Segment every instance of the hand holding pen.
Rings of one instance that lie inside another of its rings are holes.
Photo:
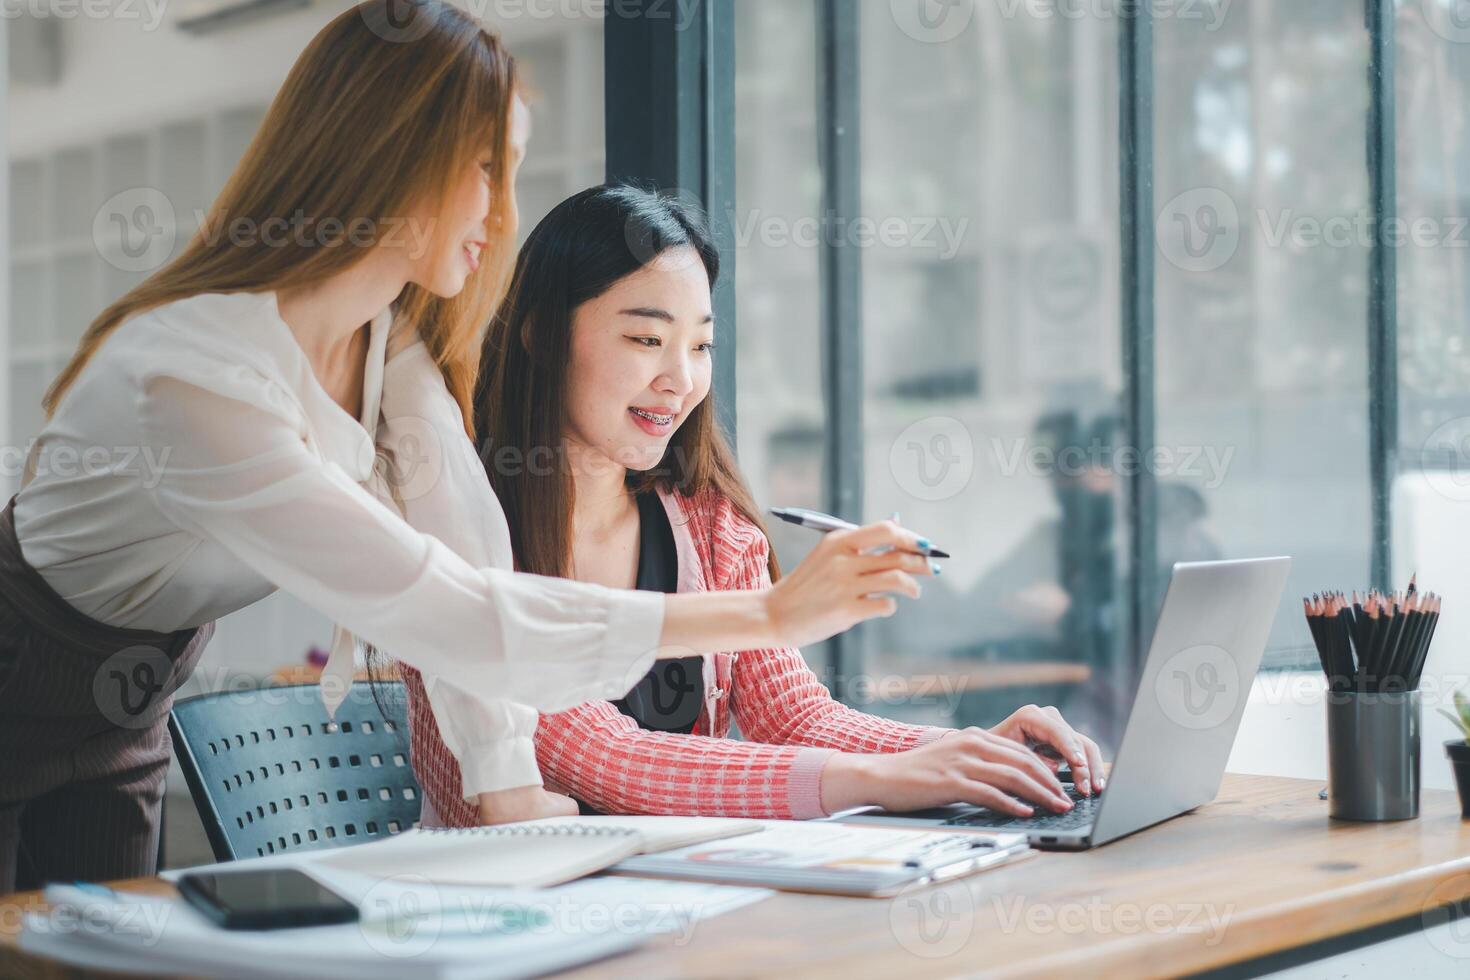
[[[822,640],[869,618],[892,616],[897,610],[897,600],[885,592],[917,599],[921,591],[915,575],[936,575],[938,566],[927,558],[934,550],[930,542],[890,520],[859,527],[842,522],[829,530],[807,558],[773,587],[768,605],[774,634],[786,638],[786,645],[798,646]],[[821,611],[814,621],[812,610]]]
[[[858,526],[835,516],[804,508],[772,508],[770,513],[784,521],[825,533],[842,530],[854,530]],[[936,558],[949,558],[950,554],[935,547],[927,538],[919,537],[915,539],[918,554]],[[898,516],[895,512],[890,522],[897,526]],[[938,574],[937,565],[934,574]]]

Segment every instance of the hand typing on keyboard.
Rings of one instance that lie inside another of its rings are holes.
[[[1032,831],[1073,829],[1092,823],[1101,794],[1085,797],[1074,789],[1069,789],[1069,794],[1075,805],[1072,810],[1062,813],[1048,813],[1027,818],[1015,816],[984,807],[974,810],[968,810],[945,821],[946,825],[973,827],[1010,827]]]
[[[893,811],[908,811],[965,802],[1019,817],[1032,816],[1038,803],[1045,812],[1068,813],[1075,807],[1072,798],[1055,773],[1065,759],[1075,772],[1081,797],[1091,796],[1101,785],[1102,761],[1095,743],[1071,729],[1055,710],[1028,705],[991,730],[975,728],[949,732],[927,745],[897,753],[875,755],[839,753],[828,761],[821,777],[821,802],[828,813],[863,805],[878,805]],[[1054,747],[1060,758],[1046,759],[1027,745],[1028,740]]]
[[[1064,760],[1072,770],[1074,783],[1084,796],[1100,791],[1106,784],[1100,750],[1094,741],[1071,728],[1056,708],[1028,705],[1014,713],[989,731],[1022,744],[1041,748],[1045,762],[1054,773]]]

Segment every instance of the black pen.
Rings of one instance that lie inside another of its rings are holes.
[[[772,508],[770,512],[784,521],[825,533],[838,530],[850,530],[859,526],[834,516],[805,508]],[[920,537],[918,541],[919,553],[927,557],[938,558],[950,558],[949,553],[932,546],[927,538]]]

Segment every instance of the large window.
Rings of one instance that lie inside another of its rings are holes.
[[[1117,24],[1110,21],[1005,17],[994,4],[977,4],[958,34],[925,26],[919,7],[782,2],[737,4],[738,216],[750,229],[772,232],[745,245],[738,255],[740,457],[762,503],[840,507],[845,480],[857,485],[862,519],[896,514],[955,554],[920,602],[845,638],[838,649],[810,653],[844,697],[875,710],[977,724],[1018,698],[1045,697],[1105,734],[1115,698],[1095,694],[1130,683],[1120,652],[1125,545],[1120,486],[1107,467],[1120,435]],[[823,329],[822,251],[832,266],[861,277],[856,315]],[[820,52],[855,37],[860,84],[847,90],[811,73],[831,69]],[[818,156],[821,126],[857,129],[857,145]],[[800,556],[810,533],[779,528],[772,531],[784,561]],[[831,180],[849,180],[850,213],[831,214],[841,196],[821,193]],[[853,440],[831,438],[837,418],[862,420]],[[833,383],[832,372],[856,369],[856,384]],[[848,345],[850,356],[834,358],[822,345]]]
[[[739,315],[738,376],[740,380],[738,451],[742,468],[763,505],[825,507],[822,476],[827,415],[823,391],[819,252],[817,232],[822,180],[817,151],[816,5],[785,0],[752,0],[735,4],[736,54],[736,210],[732,224],[736,245],[735,273]],[[813,539],[810,532],[781,524],[769,530],[779,557],[789,565],[806,553]]]
[[[1035,696],[1058,702],[1075,723],[1106,733],[1114,698],[1096,696],[1131,679],[1115,675],[1123,635],[1120,599],[1125,560],[1120,487],[1108,464],[1120,435],[1119,259],[1116,23],[1094,19],[1005,17],[998,4],[981,3],[966,26],[925,21],[891,5],[861,5],[861,219],[879,232],[862,254],[863,475],[866,517],[895,513],[954,552],[943,577],[927,585],[924,599],[865,632],[863,671],[880,677],[914,671],[923,676],[986,686],[950,703],[957,723],[982,722]],[[984,663],[1027,669],[1000,687]]]
[[[1316,667],[1299,597],[1324,589],[1401,588],[1413,570],[1448,592],[1464,578],[1452,542],[1470,523],[1470,260],[1464,187],[1470,186],[1470,33],[1450,0],[1268,3],[1249,0],[1146,4],[766,2],[736,4],[738,192],[739,424],[740,457],[761,503],[819,505],[865,521],[897,513],[956,554],[919,603],[809,656],[846,698],[881,712],[985,724],[1023,700],[1046,698],[1106,742],[1114,739],[1173,562],[1289,553],[1295,565],[1267,647],[1266,668]],[[783,560],[797,559],[811,539],[783,527],[772,533]],[[914,677],[945,696],[917,697]]]
[[[1470,31],[1461,30],[1435,5],[1407,4],[1399,13],[1397,23],[1399,67],[1398,211],[1403,222],[1412,230],[1417,223],[1422,233],[1399,253],[1398,316],[1400,408],[1399,429],[1404,468],[1411,473],[1422,460],[1418,448],[1429,447],[1432,463],[1452,467],[1458,440],[1470,431],[1455,427],[1435,433],[1448,423],[1470,414],[1470,289],[1470,233],[1466,233],[1470,173]]]
[[[736,244],[735,276],[738,314],[738,457],[760,505],[828,508],[824,485],[828,412],[823,380],[819,229],[822,183],[817,143],[818,117],[815,4],[775,0],[752,0],[734,5],[735,57],[736,209],[731,224]],[[812,532],[776,521],[768,521],[772,546],[788,569],[806,555],[816,538]],[[831,669],[835,644],[822,644],[803,651],[812,665],[835,687]]]
[[[1155,26],[1155,200],[1157,251],[1155,395],[1158,445],[1198,459],[1191,471],[1159,474],[1159,558],[1189,557],[1188,549],[1203,547],[1224,558],[1289,553],[1294,565],[1268,647],[1270,663],[1317,663],[1299,606],[1302,594],[1329,588],[1365,588],[1371,581],[1372,502],[1369,460],[1368,310],[1371,214],[1367,165],[1369,40],[1362,3],[1247,4],[1216,8],[1214,19],[1159,18]]]

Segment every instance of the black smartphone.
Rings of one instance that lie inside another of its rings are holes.
[[[261,869],[183,875],[178,882],[179,891],[187,901],[219,925],[228,929],[259,930],[346,923],[359,919],[358,906],[297,869]]]

